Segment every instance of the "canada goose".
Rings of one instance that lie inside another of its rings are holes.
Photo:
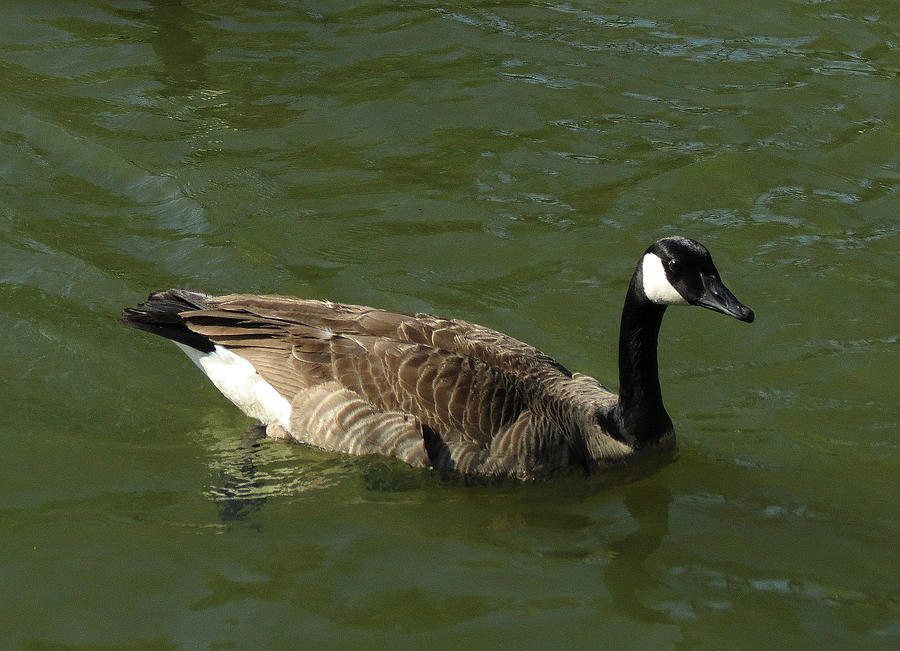
[[[668,305],[699,305],[751,323],[755,316],[723,284],[706,247],[685,237],[669,237],[653,243],[639,259],[624,300],[619,341],[619,397],[585,374],[574,373],[531,346],[499,332],[459,320],[315,300],[255,295],[212,296],[180,289],[156,292],[136,307],[124,310],[124,324],[172,339],[237,407],[266,425],[266,434],[344,453],[394,455],[412,466],[451,469],[464,473],[525,479],[546,475],[573,465],[591,470],[674,444],[673,425],[664,407],[658,382],[657,339],[663,315]]]

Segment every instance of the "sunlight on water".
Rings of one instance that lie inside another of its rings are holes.
[[[418,646],[438,639],[472,647],[672,648],[789,647],[896,648],[900,632],[896,571],[898,446],[897,365],[898,56],[900,13],[895,5],[852,2],[735,3],[498,3],[458,7],[431,4],[149,2],[7,2],[0,32],[0,170],[0,310],[5,459],[0,496],[5,646],[209,647]],[[707,243],[727,285],[758,314],[751,327],[699,310],[670,310],[662,329],[659,379],[680,440],[675,460],[614,479],[572,477],[526,485],[463,481],[379,458],[350,458],[254,437],[246,422],[173,346],[119,326],[120,311],[155,289],[170,287],[299,295],[460,317],[510,333],[614,388],[619,310],[635,260],[652,240],[678,232]]]

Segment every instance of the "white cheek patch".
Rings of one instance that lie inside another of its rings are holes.
[[[666,276],[662,260],[654,254],[648,253],[642,258],[642,275],[643,289],[646,296],[652,303],[664,305],[688,305],[688,303],[669,281]]]
[[[175,342],[181,348],[223,394],[247,415],[260,421],[265,424],[279,424],[286,430],[290,430],[291,404],[259,375],[251,363],[222,346],[216,345],[212,352],[204,353],[194,348]]]

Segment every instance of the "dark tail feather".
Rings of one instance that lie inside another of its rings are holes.
[[[207,295],[182,289],[171,289],[151,293],[147,299],[134,308],[125,308],[121,321],[125,325],[156,334],[204,352],[211,352],[215,347],[207,338],[192,331],[187,326],[185,320],[181,315],[186,312],[208,308]]]

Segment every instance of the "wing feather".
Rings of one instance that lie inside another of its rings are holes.
[[[528,476],[530,469],[565,458],[578,446],[565,438],[573,428],[566,410],[580,400],[586,404],[606,399],[608,392],[591,378],[574,374],[536,349],[507,335],[462,321],[320,301],[271,296],[231,295],[205,298],[201,309],[187,310],[180,315],[190,330],[228,348],[252,363],[262,377],[293,404],[291,435],[311,444],[352,453],[378,453],[399,456],[414,465],[432,465],[473,472]]]

